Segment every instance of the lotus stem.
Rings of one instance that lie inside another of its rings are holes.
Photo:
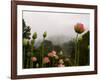
[[[25,63],[26,65],[25,58],[26,60],[25,50],[25,46],[23,46],[23,67],[26,68],[26,66]]]
[[[78,49],[78,34],[76,35],[75,46],[75,65],[77,65],[77,61]]]
[[[35,39],[33,39],[31,43],[32,43],[31,48],[31,58],[33,55],[33,51]],[[34,61],[30,60],[30,65],[31,69],[33,66],[33,62]]]
[[[79,41],[77,44],[78,47],[77,52],[77,65],[79,65],[79,55],[80,57],[79,50]]]
[[[42,44],[42,68],[43,66],[43,42]]]

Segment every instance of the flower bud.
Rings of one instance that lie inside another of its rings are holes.
[[[47,32],[44,32],[43,37],[46,38],[47,34]]]
[[[53,50],[52,52],[54,56],[56,55],[56,51]]]
[[[43,59],[43,63],[49,63],[50,61],[48,57],[44,57]]]
[[[24,38],[23,40],[23,44],[25,47],[28,43],[28,39]]]
[[[39,63],[37,63],[36,65],[37,69],[39,67]]]
[[[85,30],[84,25],[81,23],[77,23],[74,27],[75,32],[79,34],[83,33]]]
[[[61,52],[58,54],[63,55],[63,51],[59,51]]]
[[[34,39],[38,38],[37,37],[37,33],[35,31],[32,37]]]
[[[49,52],[48,55],[48,57],[54,57],[54,54],[51,52]]]
[[[35,62],[37,61],[37,58],[33,56],[31,59],[34,63]]]

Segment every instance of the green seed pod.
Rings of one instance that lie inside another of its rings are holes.
[[[38,38],[37,37],[37,33],[35,31],[32,37],[34,39]]]
[[[37,69],[39,66],[38,62],[36,65]]]
[[[25,47],[28,43],[28,39],[24,38],[23,40],[23,44]]]
[[[47,34],[47,32],[44,32],[43,37],[46,38]]]
[[[63,51],[59,51],[61,52],[58,54],[63,55]]]

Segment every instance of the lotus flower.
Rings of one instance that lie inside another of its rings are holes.
[[[31,59],[34,63],[35,62],[37,61],[37,58],[33,56]]]
[[[48,57],[44,57],[43,59],[43,63],[49,63],[50,61]]]
[[[52,53],[55,57],[56,54],[56,51],[53,50]]]
[[[78,35],[84,32],[85,30],[84,25],[81,23],[77,23],[74,27],[75,32],[77,33],[76,38],[75,45],[76,43],[75,48],[75,65],[79,65],[79,55],[80,55],[79,50],[79,46],[78,43],[79,45],[79,40],[82,40],[78,38],[80,37]]]
[[[48,56],[51,57],[55,57],[56,55],[56,51],[52,50],[54,51],[48,53]]]
[[[84,25],[81,23],[76,23],[78,24],[74,25],[74,29],[76,33],[80,34],[84,32],[85,30]]]
[[[51,52],[49,52],[48,55],[50,57],[54,57],[53,53]]]

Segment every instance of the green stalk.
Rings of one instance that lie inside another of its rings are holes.
[[[42,68],[44,66],[43,63],[44,51],[44,42],[45,38],[43,38],[42,47]]]
[[[73,65],[71,61],[69,61],[70,66],[72,66]]]
[[[33,51],[35,39],[34,38],[31,46],[32,51],[31,49],[31,58],[33,55]],[[31,69],[33,66],[33,62],[34,61],[30,60],[30,65]]]
[[[28,66],[29,64],[29,59],[27,57],[27,63],[26,68],[30,67]]]
[[[77,65],[79,65],[79,55],[80,57],[79,50],[79,41],[77,44],[78,48],[77,53]]]
[[[52,58],[52,68],[54,65],[54,58]]]
[[[32,68],[33,67],[33,61],[30,59],[30,68]],[[31,57],[32,57],[32,54],[31,54]],[[32,53],[32,52],[31,52]]]
[[[78,44],[77,46],[78,42],[78,34],[77,34],[75,42],[75,65],[77,65],[77,60],[78,48]]]
[[[23,68],[26,68],[26,66],[25,63],[26,65],[25,58],[26,58],[25,51],[25,46],[23,46]]]

